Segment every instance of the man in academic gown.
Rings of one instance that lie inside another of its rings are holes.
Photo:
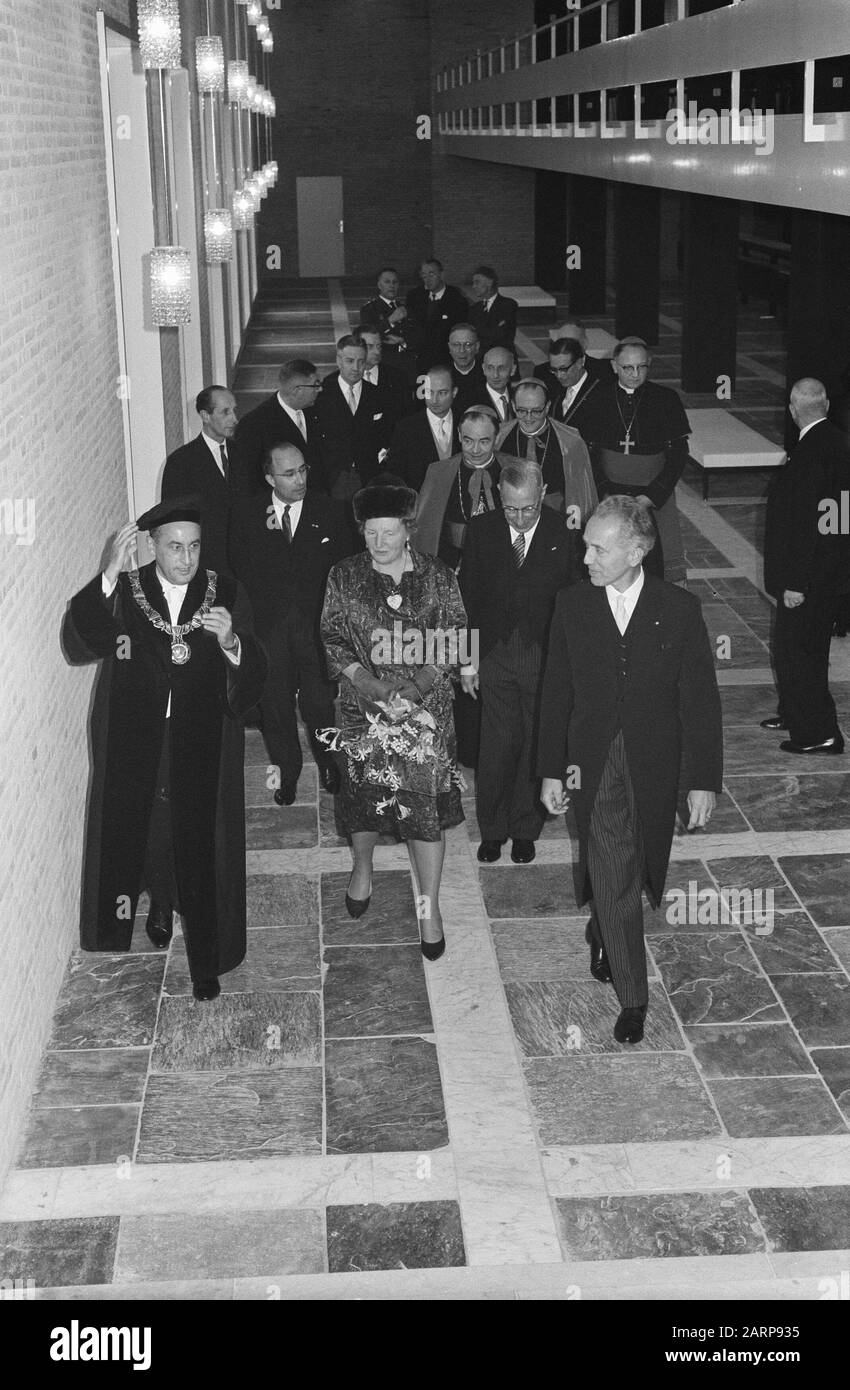
[[[86,951],[129,950],[138,896],[145,887],[152,898],[146,933],[156,946],[166,946],[172,935],[172,910],[180,912],[194,994],[199,1001],[215,998],[220,991],[218,976],[235,968],[244,958],[246,946],[246,890],[242,715],[258,701],[266,674],[266,657],[252,633],[249,604],[233,579],[199,569],[201,526],[197,497],[163,502],[117,532],[105,568],[70,601],[69,642],[79,660],[103,660],[92,715],[93,779],[88,813],[80,940]],[[125,572],[139,530],[148,531],[154,561]]]
[[[613,982],[622,1008],[613,1031],[616,1041],[634,1043],[642,1039],[648,998],[642,900],[644,887],[655,907],[662,901],[680,788],[688,791],[689,829],[708,825],[722,781],[722,723],[713,656],[697,598],[644,572],[643,561],[652,546],[654,528],[648,509],[634,499],[615,494],[601,502],[585,527],[585,561],[591,582],[562,590],[556,600],[543,682],[537,762],[543,804],[552,814],[563,814],[570,799],[574,801],[580,848],[578,883],[580,901],[594,901],[587,936],[591,946],[591,973],[596,979]]]
[[[658,530],[659,544],[647,567],[672,583],[685,583],[686,571],[675,489],[688,457],[689,421],[677,393],[647,380],[652,358],[641,340],[623,340],[615,349],[612,360],[614,379],[587,398],[574,418],[590,450],[599,495],[624,494],[635,497],[651,510]]]

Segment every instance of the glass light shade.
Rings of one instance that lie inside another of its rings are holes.
[[[274,49],[274,42],[273,37],[270,32],[269,35],[262,40],[262,47],[264,52],[268,53],[272,53]]]
[[[206,259],[209,264],[216,264],[229,261],[232,255],[233,239],[233,219],[230,209],[216,208],[204,212],[204,226]]]
[[[263,18],[263,8],[260,0],[249,0],[246,13],[246,17],[249,24],[256,25]]]
[[[263,87],[258,87],[253,96],[251,105],[251,109],[258,114],[263,114],[265,110],[265,95]]]
[[[160,327],[173,326],[188,323],[190,319],[191,264],[189,251],[181,247],[164,246],[152,248],[151,257],[151,307],[153,324]]]
[[[262,191],[260,181],[253,175],[246,179],[243,186],[243,190],[251,200],[254,212],[258,211],[260,207],[262,199]]]
[[[269,91],[264,93],[263,109],[263,113],[266,117],[270,117],[273,115],[274,99]]]
[[[270,27],[267,18],[263,17],[256,23],[256,38],[261,42],[270,35]]]
[[[200,36],[195,41],[196,76],[198,92],[225,92],[225,66],[222,39],[216,36]]]
[[[258,89],[258,82],[256,76],[249,72],[246,85],[245,94],[242,104],[250,109],[253,103],[254,98]]]
[[[232,104],[240,104],[244,101],[248,80],[248,65],[246,60],[237,60],[229,62],[227,71],[228,93],[228,102]]]
[[[178,6],[178,0],[138,0],[138,23],[140,52],[144,69],[165,69],[181,67],[181,35]]]
[[[268,115],[273,119],[276,115],[276,102],[275,98],[271,95],[270,99]]]
[[[244,190],[238,190],[234,193],[232,201],[234,230],[246,230],[254,225],[254,205],[253,200]]]

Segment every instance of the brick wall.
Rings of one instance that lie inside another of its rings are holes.
[[[428,15],[422,0],[369,0],[369,4],[340,4],[338,0],[315,0],[309,5],[285,6],[283,14],[269,12],[276,41],[269,87],[277,99],[274,145],[280,176],[257,224],[261,274],[269,242],[282,245],[283,275],[298,276],[296,177],[341,175],[343,179],[346,274],[371,278],[384,260],[395,262],[406,276],[431,248],[430,142],[416,139],[416,117],[429,111]]]
[[[451,138],[434,136],[432,155],[432,182],[434,249],[446,266],[449,280],[467,284],[471,271],[479,260],[494,265],[503,283],[534,283],[534,219],[535,181],[533,170],[453,156]],[[449,62],[494,46],[501,41],[533,27],[534,5],[530,0],[437,0],[430,0],[431,64],[432,77]]]
[[[69,950],[76,941],[84,807],[88,774],[86,724],[94,668],[68,668],[59,649],[59,629],[67,598],[96,571],[104,538],[126,512],[126,492],[122,424],[115,386],[118,372],[94,0],[0,0],[0,69],[4,108],[14,114],[0,126],[0,164],[4,193],[0,209],[0,500],[18,499],[35,507],[34,543],[18,545],[12,535],[0,534],[0,631],[2,635],[3,698],[0,704],[0,841],[1,969],[0,982],[0,1180],[12,1159]],[[127,0],[100,0],[108,15],[128,23]]]

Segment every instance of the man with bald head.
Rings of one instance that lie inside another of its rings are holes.
[[[425,374],[422,381],[425,408],[399,421],[393,434],[385,467],[404,480],[408,486],[418,491],[421,487],[429,466],[434,460],[451,458],[458,450],[459,444],[456,413],[454,407],[457,391],[449,368],[438,364]]]
[[[265,458],[265,493],[237,500],[231,516],[230,559],[233,571],[247,589],[254,611],[257,634],[269,657],[269,677],[260,706],[262,730],[274,775],[274,801],[280,806],[294,803],[303,760],[297,725],[296,699],[314,751],[321,787],[329,793],[339,789],[338,772],[327,751],[316,739],[316,730],[334,725],[335,685],[328,680],[318,626],[329,569],[354,548],[339,504],[308,489],[309,470],[303,452],[291,444],[272,445]]]
[[[505,347],[498,346],[490,349],[484,355],[482,363],[486,386],[486,396],[482,402],[491,406],[496,411],[500,425],[514,416],[510,398],[509,384],[516,365],[516,360],[513,351]]]
[[[801,755],[839,755],[845,749],[828,683],[829,649],[838,597],[850,589],[850,539],[841,529],[841,493],[850,490],[850,451],[840,431],[827,420],[829,402],[822,382],[805,377],[794,384],[790,394],[789,412],[800,431],[799,441],[772,487],[767,504],[764,563],[765,587],[777,602],[772,645],[778,696],[778,714],[761,722],[765,729],[787,731],[790,737],[779,745],[783,751]]]

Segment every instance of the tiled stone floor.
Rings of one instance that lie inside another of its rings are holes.
[[[771,607],[760,588],[759,555],[765,477],[719,478],[705,507],[695,467],[678,489],[691,588],[700,597],[715,648],[726,735],[726,783],[710,835],[676,833],[665,904],[645,911],[651,1006],[644,1043],[625,1049],[610,1034],[617,1007],[612,990],[591,980],[573,883],[574,827],[554,819],[545,827],[535,864],[477,866],[473,774],[469,778],[466,825],[450,832],[443,891],[448,953],[427,968],[421,956],[405,851],[379,847],[372,908],[354,923],[343,908],[350,859],[308,756],[294,807],[272,805],[261,737],[249,730],[246,749],[249,951],[212,1005],[194,1003],[180,933],[166,955],[149,948],[140,911],[129,956],[72,956],[17,1164],[0,1196],[0,1279],[33,1279],[41,1298],[643,1298],[811,1299],[850,1262],[850,867],[844,763],[794,767],[757,721],[775,707],[768,653]],[[277,361],[297,352],[330,369],[334,343],[372,287],[318,281],[268,294],[255,315],[236,391],[243,411],[273,389]],[[740,373],[732,409],[774,439],[782,437],[781,334],[742,312]],[[678,385],[677,303],[666,302],[655,377]],[[850,727],[850,661],[837,641],[833,673],[842,719]],[[523,325],[520,345],[529,363],[545,348],[549,324]]]

